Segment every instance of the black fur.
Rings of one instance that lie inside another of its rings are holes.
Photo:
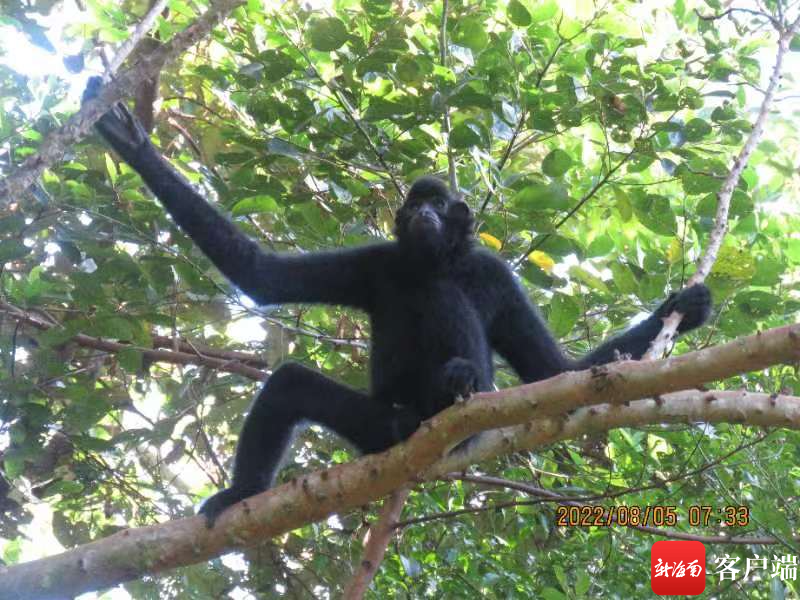
[[[188,182],[161,157],[140,125],[121,104],[99,120],[97,128],[110,145],[136,170],[179,225],[232,282],[261,304],[297,302],[348,305],[367,311],[372,325],[371,386],[369,393],[353,390],[309,369],[292,363],[278,367],[260,392],[245,421],[238,444],[231,487],[209,498],[201,508],[211,526],[225,507],[271,486],[294,427],[305,420],[321,424],[352,442],[361,452],[379,452],[406,438],[426,419],[452,404],[456,398],[491,389],[493,382],[493,350],[502,355],[525,382],[544,379],[562,372],[613,361],[620,355],[640,358],[661,328],[663,316],[675,309],[685,314],[682,332],[702,324],[708,316],[712,298],[702,284],[672,295],[652,316],[578,361],[566,356],[502,259],[472,245],[472,218],[468,205],[452,197],[444,183],[429,176],[414,182],[396,219],[397,241],[328,252],[288,255],[267,253],[197,194]],[[88,86],[84,99],[95,97],[99,84],[96,80]]]

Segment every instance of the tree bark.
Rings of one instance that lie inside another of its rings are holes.
[[[395,531],[395,525],[400,516],[411,489],[410,487],[403,487],[390,495],[386,498],[378,519],[369,529],[365,540],[362,558],[356,572],[345,588],[343,595],[343,600],[361,600],[378,571],[388,546],[391,541]]]
[[[148,527],[127,530],[47,558],[0,569],[0,598],[63,598],[106,587],[180,566],[197,563],[231,550],[243,548],[342,511],[350,510],[390,493],[430,468],[456,443],[479,431],[531,422],[549,423],[550,441],[568,435],[569,425],[582,415],[587,424],[602,423],[602,427],[614,426],[626,412],[668,405],[663,399],[645,400],[622,408],[623,403],[687,388],[776,364],[797,362],[800,357],[800,325],[792,325],[749,336],[724,345],[657,361],[627,361],[559,375],[551,379],[497,392],[478,394],[468,402],[454,405],[424,423],[409,440],[377,455],[368,455],[350,463],[309,474],[241,502],[222,515],[214,529],[206,529],[203,517],[195,516]],[[698,412],[689,418],[703,419],[718,416],[741,423],[749,414],[755,424],[800,427],[800,406],[795,402],[782,402],[779,397],[751,403],[753,407],[741,407],[716,396],[692,405]],[[565,413],[580,407],[607,404],[607,409],[589,408],[566,418]],[[653,413],[660,421],[663,411]]]
[[[207,11],[189,26],[135,65],[121,72],[114,82],[104,87],[99,97],[88,102],[61,127],[48,134],[40,146],[37,154],[32,155],[10,175],[0,181],[0,205],[5,205],[24,192],[41,175],[44,170],[62,158],[65,150],[85,137],[93,125],[116,102],[122,99],[142,81],[152,79],[164,66],[207,35],[226,15],[239,6],[245,4],[244,0],[218,0],[211,3]]]

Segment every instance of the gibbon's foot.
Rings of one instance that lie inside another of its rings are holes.
[[[448,361],[445,365],[443,371],[444,388],[447,393],[451,394],[455,397],[468,398],[476,391],[478,384],[478,373],[473,361],[457,357]]]
[[[237,503],[244,499],[256,494],[259,491],[241,489],[236,487],[230,487],[220,491],[206,499],[201,506],[197,514],[205,515],[207,528],[211,529],[222,512],[232,505]]]
[[[710,317],[712,306],[712,299],[710,290],[702,283],[684,289],[679,292],[672,293],[656,311],[655,316],[665,318],[674,311],[680,312],[683,316],[678,329],[679,334],[701,326]]]
[[[116,103],[111,109],[98,120],[95,126],[104,139],[127,161],[135,165],[135,159],[142,149],[151,145],[148,135],[138,120],[132,115],[124,104]],[[101,77],[91,77],[83,94],[82,101],[85,102],[98,96],[99,92],[103,85]]]

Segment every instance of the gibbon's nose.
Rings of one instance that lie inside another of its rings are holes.
[[[417,216],[420,219],[427,220],[436,223],[440,220],[438,215],[434,209],[427,204],[425,204],[419,209]]]

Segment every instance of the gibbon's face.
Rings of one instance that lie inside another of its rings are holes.
[[[466,203],[453,197],[444,183],[440,180],[433,177],[423,177],[414,182],[409,191],[403,205],[396,215],[395,230],[399,243],[415,253],[434,258],[457,254],[469,245],[472,239],[473,223],[471,211]]]

